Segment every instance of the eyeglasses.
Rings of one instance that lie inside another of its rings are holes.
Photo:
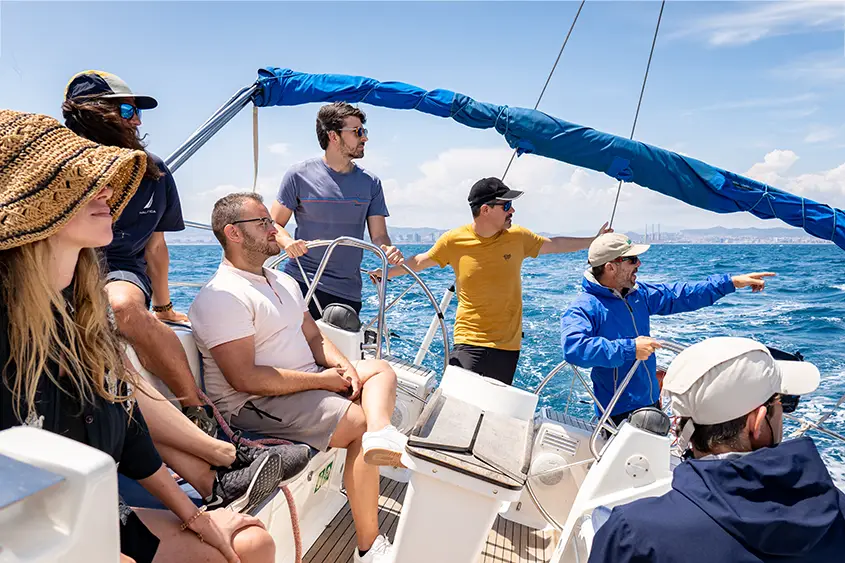
[[[640,262],[640,261],[639,257],[635,255],[636,256],[631,256],[621,257],[616,259],[615,262],[626,262],[626,261],[632,264],[636,264]]]
[[[495,201],[485,204],[491,207],[498,206],[502,207],[503,211],[507,212],[511,210],[513,205],[512,201],[506,201],[502,202],[498,201]]]
[[[341,131],[351,131],[355,132],[356,136],[359,138],[368,136],[368,130],[363,127],[345,127],[338,130]]]
[[[255,222],[260,223],[263,228],[267,229],[275,224],[272,218],[266,217],[259,217],[261,218],[256,218],[233,221],[230,224],[234,225],[242,223],[250,223]]]
[[[137,108],[137,107],[127,103],[122,103],[119,107],[121,118],[128,120],[132,119],[136,114],[140,121],[141,115],[141,110]]]
[[[783,412],[786,413],[791,413],[796,410],[800,401],[800,395],[787,395],[776,393],[763,405],[767,407],[779,402],[781,403]]]

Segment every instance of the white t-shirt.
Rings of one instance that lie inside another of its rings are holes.
[[[245,403],[258,397],[236,391],[225,378],[208,350],[222,344],[253,335],[255,343],[255,365],[309,372],[320,372],[302,330],[303,314],[308,311],[297,282],[282,272],[265,268],[263,276],[237,269],[224,260],[214,276],[199,292],[188,312],[197,345],[202,355],[206,391],[211,399],[226,418],[238,413]]]

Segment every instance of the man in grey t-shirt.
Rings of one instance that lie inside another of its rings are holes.
[[[299,282],[304,295],[307,289],[295,259],[299,260],[309,278],[313,277],[326,249],[306,250],[305,241],[349,236],[363,239],[365,224],[372,241],[384,250],[391,264],[400,264],[403,259],[401,252],[392,244],[386,228],[387,209],[380,180],[373,174],[355,165],[352,160],[364,157],[364,146],[367,140],[367,131],[363,126],[367,118],[363,111],[345,102],[338,102],[321,107],[317,115],[316,126],[318,141],[325,152],[323,156],[294,165],[284,176],[276,200],[272,205],[271,214],[278,226],[277,241],[290,258],[284,271]],[[360,313],[362,285],[360,271],[362,249],[339,247],[333,253],[315,294],[322,308],[331,303],[347,304]],[[293,214],[296,222],[295,240],[284,228]],[[314,318],[321,318],[313,299],[308,308]]]

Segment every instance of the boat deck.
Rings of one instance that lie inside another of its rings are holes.
[[[556,538],[552,531],[538,531],[497,517],[493,527],[489,533],[485,547],[477,563],[544,563],[549,561],[554,550]],[[350,509],[347,503],[338,513],[302,560],[307,563],[352,563],[355,545],[355,533]],[[393,541],[399,521],[399,516],[407,485],[382,477],[380,485],[379,514],[380,530]]]

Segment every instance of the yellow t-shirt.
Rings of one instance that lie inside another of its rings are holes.
[[[514,225],[509,229],[487,238],[479,237],[470,224],[448,231],[442,235],[428,253],[429,257],[441,267],[451,265],[455,273],[458,305],[454,330],[454,343],[474,345],[515,351],[521,348],[522,320],[521,267],[524,259],[529,256],[536,258],[546,239],[520,226]]]

